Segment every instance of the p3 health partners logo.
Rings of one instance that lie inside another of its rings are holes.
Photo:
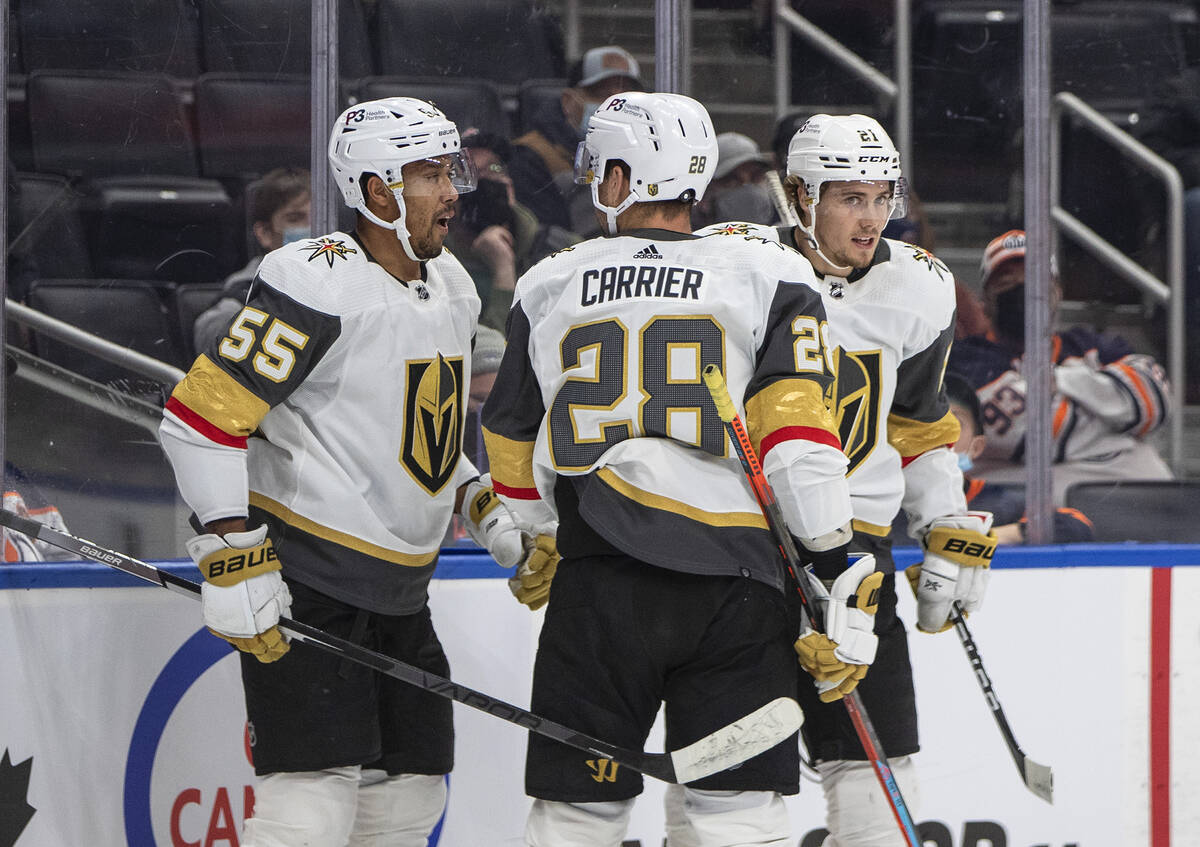
[[[243,820],[253,814],[255,781],[238,662],[231,645],[200,628],[166,662],[146,696],[134,728],[127,757],[123,797],[126,843],[140,847],[240,847]],[[429,847],[437,847],[442,824],[440,820],[430,839]]]

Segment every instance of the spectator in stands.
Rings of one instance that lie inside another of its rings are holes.
[[[574,158],[590,117],[604,100],[613,95],[627,91],[643,89],[638,62],[629,52],[618,46],[590,48],[572,68],[559,102],[550,104],[532,118],[532,129],[515,139],[509,170],[515,186],[517,199],[532,211],[545,225],[569,223],[569,228],[582,236],[598,234],[589,188],[574,184]]]
[[[504,331],[517,277],[546,255],[581,240],[574,233],[555,224],[543,224],[522,204],[516,200],[514,183],[507,169],[513,152],[510,143],[499,135],[471,129],[464,133],[461,145],[471,159],[478,177],[476,190],[460,196],[446,245],[472,276],[483,305],[480,323]]]
[[[1077,326],[1053,335],[1053,500],[1063,506],[1066,488],[1073,482],[1118,479],[1170,479],[1173,475],[1146,437],[1163,423],[1168,413],[1168,384],[1163,370],[1151,356],[1134,352],[1123,338]],[[990,335],[973,335],[955,344],[949,359],[949,370],[962,375],[976,391],[981,405],[986,443],[978,458],[982,471],[995,482],[1022,481],[1026,419],[1026,379],[1022,372],[1024,341],[1025,232],[1013,229],[992,240],[985,251],[981,269],[984,309],[992,328]],[[1055,274],[1053,302],[1057,302],[1057,278]]]
[[[732,132],[718,134],[718,159],[711,183],[702,200],[693,207],[693,224],[697,230],[714,223],[729,221],[742,221],[771,226],[780,222],[766,179],[772,167],[772,157],[762,152],[756,142],[744,134]]]
[[[276,168],[249,187],[251,230],[257,250],[245,266],[225,279],[219,297],[211,306],[197,317],[193,327],[195,349],[204,350],[211,338],[223,332],[244,305],[260,261],[266,253],[310,235],[311,189],[309,171],[297,168]]]

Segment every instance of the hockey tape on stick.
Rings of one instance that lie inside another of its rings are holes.
[[[813,577],[800,565],[799,556],[771,486],[765,475],[744,425],[733,404],[721,371],[714,364],[704,367],[703,378],[733,444],[744,471],[783,556],[783,579],[785,586],[789,581],[794,584],[814,629],[824,633],[824,623],[821,611],[808,601],[813,594],[809,581]],[[910,847],[919,847],[923,845],[872,723],[861,700],[860,692],[855,690],[841,697],[846,710],[898,823]]]
[[[1049,803],[1053,803],[1053,774],[1051,768],[1031,760],[1020,748],[994,690],[989,676],[984,668],[977,646],[967,625],[960,605],[957,601],[953,604],[951,619],[990,709],[1003,736],[1024,783],[1032,792]]]
[[[795,209],[788,201],[785,190],[778,173],[774,170],[769,170],[766,175],[766,179],[770,195],[777,212],[782,222],[792,227],[799,226],[799,220]]]
[[[521,708],[377,652],[362,647],[303,623],[281,616],[278,626],[292,638],[372,669],[393,678],[476,709],[539,734],[615,762],[668,783],[686,783],[701,779],[745,762],[796,734],[802,722],[802,714],[797,701],[783,696],[685,747],[671,752],[649,753],[618,747],[539,716]],[[200,585],[127,555],[100,546],[20,516],[8,510],[0,508],[0,525],[197,600],[201,597]]]

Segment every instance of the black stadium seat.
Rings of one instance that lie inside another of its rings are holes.
[[[81,69],[159,72],[182,78],[193,77],[198,71],[199,32],[196,5],[189,0],[20,0],[10,5],[16,8],[22,58],[26,70],[45,69]]]
[[[1200,543],[1200,522],[1195,518],[1200,505],[1200,480],[1188,480],[1123,480],[1099,482],[1074,483],[1066,489],[1065,506],[1081,510],[1093,524],[1096,542],[1124,541]]]
[[[201,7],[201,35],[204,70],[211,72],[228,72],[280,74],[309,74],[311,69],[311,0],[203,0]],[[373,73],[372,57],[367,34],[362,0],[338,0],[338,53],[340,72],[344,77],[363,77]]]
[[[194,88],[196,123],[201,172],[209,178],[246,180],[256,178],[276,167],[290,166],[308,168],[310,163],[311,127],[311,91],[308,79],[297,75],[250,76],[228,73],[209,73],[197,78]]]
[[[9,212],[17,216],[17,226],[10,250],[30,256],[37,273],[44,277],[86,278],[92,275],[85,230],[80,210],[81,195],[63,177],[47,174],[22,173],[17,175],[20,193],[18,208]]]
[[[518,92],[514,136],[518,136],[528,131],[531,127],[531,121],[537,113],[551,104],[558,105],[561,101],[562,91],[567,85],[566,78],[551,78],[547,79],[531,79],[521,83]]]
[[[190,361],[201,351],[194,349],[193,336],[193,329],[196,318],[204,311],[216,302],[224,286],[221,282],[200,284],[180,285],[175,289],[174,308],[177,325],[183,345],[185,357]]]
[[[31,307],[107,340],[180,368],[186,366],[184,354],[170,310],[174,284],[148,281],[103,279],[96,280],[41,279],[32,284],[28,302]],[[35,333],[35,348],[39,356],[99,383],[137,377],[133,373],[83,350]]]
[[[376,20],[372,32],[375,42],[378,74],[389,76],[437,76],[491,80],[505,95],[514,94],[518,85],[526,79],[565,76],[561,30],[557,20],[535,6],[532,0],[474,0],[450,4],[444,0],[377,0]]]
[[[394,96],[407,96],[433,102],[455,122],[461,132],[471,127],[508,137],[511,129],[497,88],[485,80],[418,77],[371,77],[361,81],[357,89],[359,101]]]

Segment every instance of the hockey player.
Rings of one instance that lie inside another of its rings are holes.
[[[717,145],[709,116],[701,104],[682,95],[631,92],[608,98],[592,118],[576,159],[577,180],[589,186],[600,224],[608,234],[559,251],[523,274],[508,324],[506,352],[482,419],[496,491],[526,526],[558,518],[561,561],[551,585],[525,567],[527,583],[550,595],[534,668],[532,709],[618,743],[640,747],[664,701],[667,744],[676,750],[778,696],[794,696],[797,620],[779,574],[779,556],[701,377],[705,365],[722,369],[783,506],[790,528],[832,586],[830,603],[846,606],[861,583],[879,579],[869,555],[847,568],[850,509],[843,456],[822,394],[830,382],[821,298],[803,279],[812,272],[794,251],[762,239],[700,239],[691,234],[690,207],[703,196],[716,163]],[[531,735],[526,770],[526,792],[535,797],[525,833],[528,845],[620,845],[642,777],[610,762]],[[791,836],[781,795],[798,790],[798,749],[785,742],[735,769],[698,781],[685,788],[677,842],[698,845],[785,845]],[[817,680],[826,691],[852,690],[874,655],[870,608],[837,617],[846,623],[823,642],[840,660]],[[808,631],[801,640],[810,646],[826,637]]]
[[[303,644],[290,647],[276,626],[282,614],[446,676],[447,661],[431,624],[426,591],[448,523],[459,502],[472,534],[502,565],[515,566],[528,555],[549,556],[551,543],[531,544],[461,452],[462,425],[479,302],[466,271],[441,247],[459,194],[475,184],[454,124],[426,101],[397,97],[357,104],[339,116],[329,142],[329,162],[346,204],[358,211],[355,233],[336,232],[286,245],[263,258],[246,306],[197,359],[168,402],[159,432],[183,497],[206,530],[186,545],[203,573],[203,616],[207,627],[239,648],[255,769],[260,778],[242,842],[247,847],[423,845],[441,813],[454,749],[450,701],[348,664]]]
[[[875,621],[879,652],[859,690],[911,812],[918,799],[911,756],[918,748],[915,702],[905,628],[896,615],[895,577],[889,530],[901,506],[909,517],[909,531],[926,549],[917,590],[918,628],[933,633],[947,627],[953,600],[972,612],[982,602],[994,543],[990,513],[967,513],[961,472],[951,448],[958,436],[958,424],[951,411],[941,382],[955,327],[955,288],[952,273],[925,249],[881,237],[888,220],[904,214],[904,187],[897,150],[879,123],[863,115],[834,116],[821,114],[808,118],[789,144],[785,188],[800,225],[777,228],[773,235],[801,252],[811,265],[810,277],[823,295],[836,362],[836,390],[831,394],[839,435],[848,460],[847,476],[853,507],[854,549],[871,551],[885,576]],[[905,842],[842,705],[820,701],[802,681],[799,694],[807,718],[802,735],[821,775],[827,806],[828,847],[891,847]],[[739,223],[709,228],[730,235],[765,232]]]

